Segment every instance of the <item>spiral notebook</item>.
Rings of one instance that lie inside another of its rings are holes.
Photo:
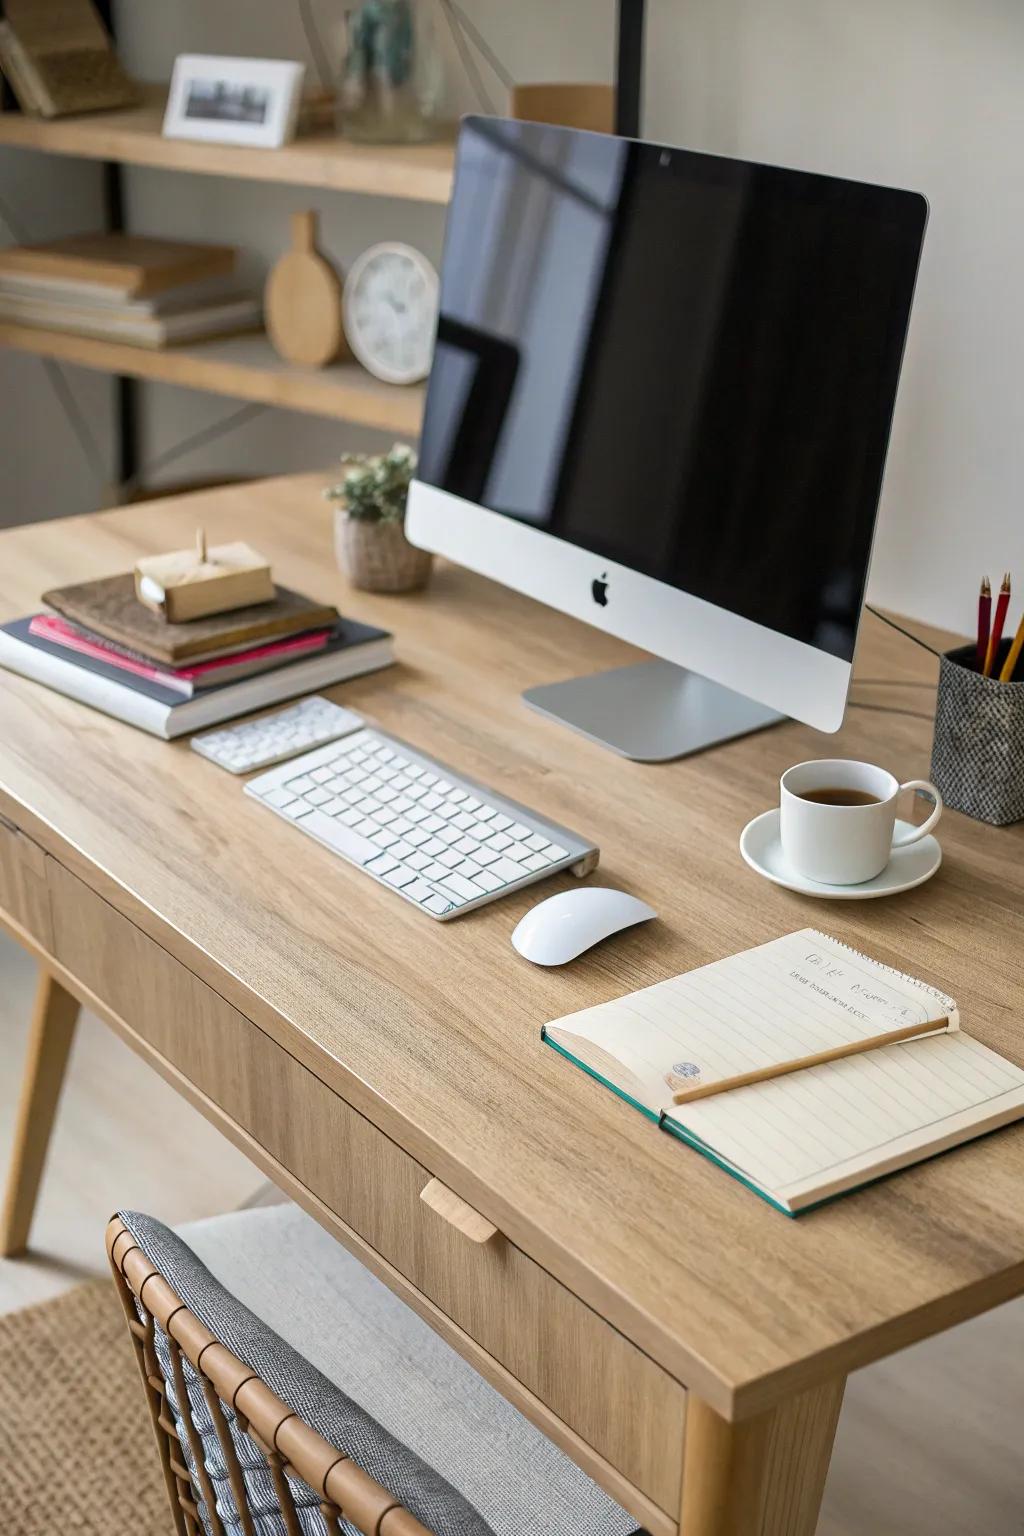
[[[1024,1071],[963,1032],[955,1002],[934,987],[874,961],[816,930],[806,929],[544,1026],[542,1037],[551,1047],[790,1216],[1024,1116]]]

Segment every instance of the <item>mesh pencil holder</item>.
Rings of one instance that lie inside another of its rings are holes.
[[[985,677],[974,668],[975,647],[968,645],[941,655],[930,777],[947,806],[994,825],[1003,825],[1024,819],[1024,681],[1002,683],[996,677]],[[1005,642],[993,671],[997,673],[1010,646]]]

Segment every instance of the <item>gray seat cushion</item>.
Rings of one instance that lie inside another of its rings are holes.
[[[150,1218],[122,1212],[122,1219],[180,1297],[226,1345],[265,1379],[279,1397],[331,1442],[345,1449],[439,1536],[570,1536],[626,1536],[637,1524],[419,1318],[314,1221],[292,1205],[221,1216],[180,1228],[179,1238]]]
[[[245,1364],[253,1369],[291,1410],[316,1429],[325,1440],[346,1452],[438,1536],[494,1536],[480,1514],[435,1471],[334,1384],[214,1276],[184,1239],[144,1213],[121,1211],[122,1222],[183,1303]],[[219,1518],[231,1536],[241,1536],[242,1527],[229,1484],[228,1471],[213,1426],[212,1416],[195,1372],[183,1361],[193,1424],[203,1441],[202,1455],[213,1484]],[[256,1515],[260,1536],[288,1536],[267,1464],[255,1443],[238,1430],[233,1412],[225,1414],[242,1469],[250,1511]],[[263,1227],[266,1241],[249,1248],[249,1260],[258,1268],[275,1255],[283,1270],[278,1276],[285,1285],[292,1234],[266,1219],[275,1213],[261,1210],[242,1218],[248,1228]],[[304,1536],[327,1536],[316,1494],[296,1477],[292,1484]],[[155,1342],[170,1405],[180,1432],[182,1426],[166,1339],[157,1328]],[[182,1437],[182,1450],[198,1491],[189,1439]],[[208,1534],[211,1530],[205,1504],[200,1500],[200,1516]],[[227,1231],[226,1245],[234,1247],[233,1232]],[[222,1218],[230,1229],[234,1218]]]

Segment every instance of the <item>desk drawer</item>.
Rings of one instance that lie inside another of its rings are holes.
[[[46,870],[46,856],[43,850],[4,816],[0,815],[0,910],[26,931],[46,949],[50,949],[52,940]]]
[[[685,1390],[516,1246],[499,1235],[485,1246],[472,1242],[419,1199],[432,1174],[222,998],[60,865],[50,866],[56,957],[125,1023],[179,1070],[275,1159],[604,1459],[675,1521],[679,1506]]]

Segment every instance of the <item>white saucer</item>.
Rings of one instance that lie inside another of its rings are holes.
[[[780,810],[775,808],[753,819],[742,831],[739,850],[747,864],[761,875],[775,883],[797,892],[822,898],[864,900],[900,893],[923,883],[935,874],[942,862],[942,850],[936,838],[930,835],[905,848],[894,850],[889,863],[879,876],[862,884],[845,886],[820,883],[796,873],[784,861],[779,832]],[[897,819],[896,826],[898,831],[910,830],[912,825]]]

